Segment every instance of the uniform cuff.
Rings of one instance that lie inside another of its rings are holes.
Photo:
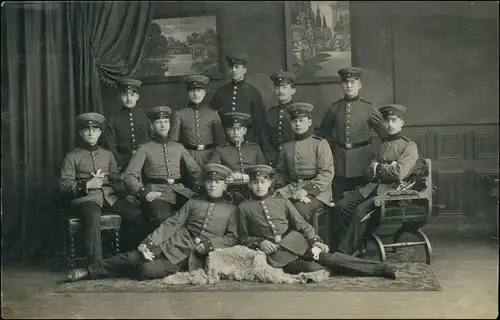
[[[310,247],[312,247],[314,243],[318,242],[323,243],[322,239],[317,236],[313,238],[308,240],[308,243]]]
[[[259,249],[262,242],[266,240],[267,239],[261,238],[259,238],[255,240],[250,244],[249,248],[253,249],[256,250],[254,249]]]
[[[310,182],[308,184],[303,187],[303,189],[307,191],[308,193],[314,197],[315,197],[321,193],[321,190],[314,184]]]
[[[142,240],[140,244],[145,244],[147,248],[151,251],[155,246],[153,242],[149,239]]]
[[[204,252],[201,253],[205,255],[206,255],[210,252],[214,250],[214,248],[212,242],[207,238],[202,238],[201,241],[204,244],[205,248]]]
[[[82,197],[86,195],[87,195],[87,187],[86,185],[87,181],[80,181],[76,183],[76,197]]]
[[[148,192],[144,186],[141,186],[141,187],[138,191],[136,195],[139,199],[145,200],[146,196],[148,193]]]

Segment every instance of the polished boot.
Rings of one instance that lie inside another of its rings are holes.
[[[72,269],[68,271],[68,281],[73,282],[74,282],[91,278],[90,277],[90,274],[88,269],[86,268],[75,268],[77,269]]]
[[[334,273],[359,276],[367,276],[382,277],[390,279],[396,279],[396,268],[380,262],[360,259],[355,257],[338,252],[332,253],[321,254],[319,258],[318,263],[332,270]]]

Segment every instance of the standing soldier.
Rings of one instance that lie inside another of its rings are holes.
[[[142,83],[138,80],[132,79],[124,79],[117,82],[120,92],[120,97],[122,104],[122,108],[110,116],[106,125],[105,139],[107,147],[113,152],[120,171],[124,171],[132,155],[138,146],[149,140],[152,134],[149,120],[142,109],[135,107],[140,96],[138,90]]]
[[[184,78],[186,82],[189,101],[188,106],[177,112],[176,119],[176,127],[171,135],[172,139],[181,143],[195,159],[201,168],[206,164],[214,148],[217,146],[225,143],[225,136],[223,127],[218,113],[214,109],[203,103],[206,93],[206,86],[210,79],[202,75],[191,75]]]
[[[184,186],[180,179],[184,173],[182,169],[186,168],[193,180],[193,185],[200,185],[201,171],[195,160],[182,145],[169,139],[170,119],[173,110],[165,105],[149,109],[147,115],[151,119],[154,135],[152,140],[140,146],[132,157],[124,173],[124,181],[132,194],[136,196],[146,207],[146,212],[156,228],[164,220],[175,214],[175,211],[194,195],[193,191]]]
[[[216,92],[210,104],[212,108],[218,111],[221,118],[228,112],[238,112],[250,114],[252,118],[252,125],[246,136],[248,141],[255,142],[263,146],[265,141],[266,129],[262,118],[266,111],[263,102],[261,94],[256,88],[245,81],[245,75],[247,71],[246,65],[250,58],[244,54],[239,53],[226,56],[232,79],[232,81],[220,87]]]
[[[271,166],[275,167],[278,162],[279,153],[286,142],[293,140],[295,135],[291,127],[289,115],[285,110],[287,106],[293,103],[293,96],[297,90],[294,88],[295,73],[281,71],[270,76],[274,84],[274,92],[278,101],[278,105],[271,107],[267,112],[266,123],[268,127],[268,135],[265,136],[269,141],[264,146],[269,150],[265,150],[267,158],[268,158]]]

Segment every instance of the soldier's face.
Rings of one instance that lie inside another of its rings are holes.
[[[135,107],[137,102],[139,98],[139,94],[135,91],[131,90],[127,90],[120,93],[120,98],[122,102],[123,106],[128,107],[126,108],[131,108]]]
[[[190,101],[191,102],[197,104],[201,103],[203,100],[206,94],[206,90],[202,88],[194,88],[189,90],[188,91],[188,97]]]
[[[249,186],[251,190],[255,195],[260,197],[266,195],[269,191],[269,189],[271,185],[271,179],[268,177],[258,177],[254,179],[253,179],[249,182]]]
[[[293,95],[295,94],[296,90],[294,87],[293,89],[291,84],[280,84],[279,86],[275,86],[274,88],[274,92],[279,102],[283,103],[287,102],[291,100]]]
[[[306,132],[312,125],[312,119],[306,116],[300,116],[293,118],[291,121],[291,126],[293,131],[297,134],[302,134]]]
[[[97,144],[98,140],[102,133],[102,130],[98,127],[92,127],[88,128],[84,128],[79,131],[79,133],[83,140],[90,145],[93,146]]]
[[[207,193],[210,198],[217,198],[222,197],[224,191],[226,190],[227,186],[225,180],[221,180],[216,179],[212,180],[205,180],[205,186]]]
[[[344,92],[347,97],[355,97],[358,95],[361,88],[362,87],[360,79],[354,78],[347,78],[346,80],[342,81],[342,87]]]
[[[401,131],[404,124],[404,121],[398,116],[389,116],[383,120],[388,133],[392,135],[400,132]]]
[[[243,80],[247,70],[245,66],[240,64],[229,64],[228,67],[230,71],[232,79],[235,81]]]
[[[155,134],[160,136],[163,137],[167,137],[170,129],[170,119],[166,119],[162,118],[154,121],[152,123],[153,130]]]
[[[227,128],[226,131],[231,141],[236,143],[240,142],[244,140],[244,137],[247,132],[247,128],[238,123],[236,123],[232,126]]]

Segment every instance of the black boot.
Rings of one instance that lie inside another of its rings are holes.
[[[346,274],[360,276],[367,276],[382,277],[390,279],[396,279],[396,268],[380,262],[360,259],[355,257],[338,252],[333,253],[321,254],[318,263],[338,274]]]

